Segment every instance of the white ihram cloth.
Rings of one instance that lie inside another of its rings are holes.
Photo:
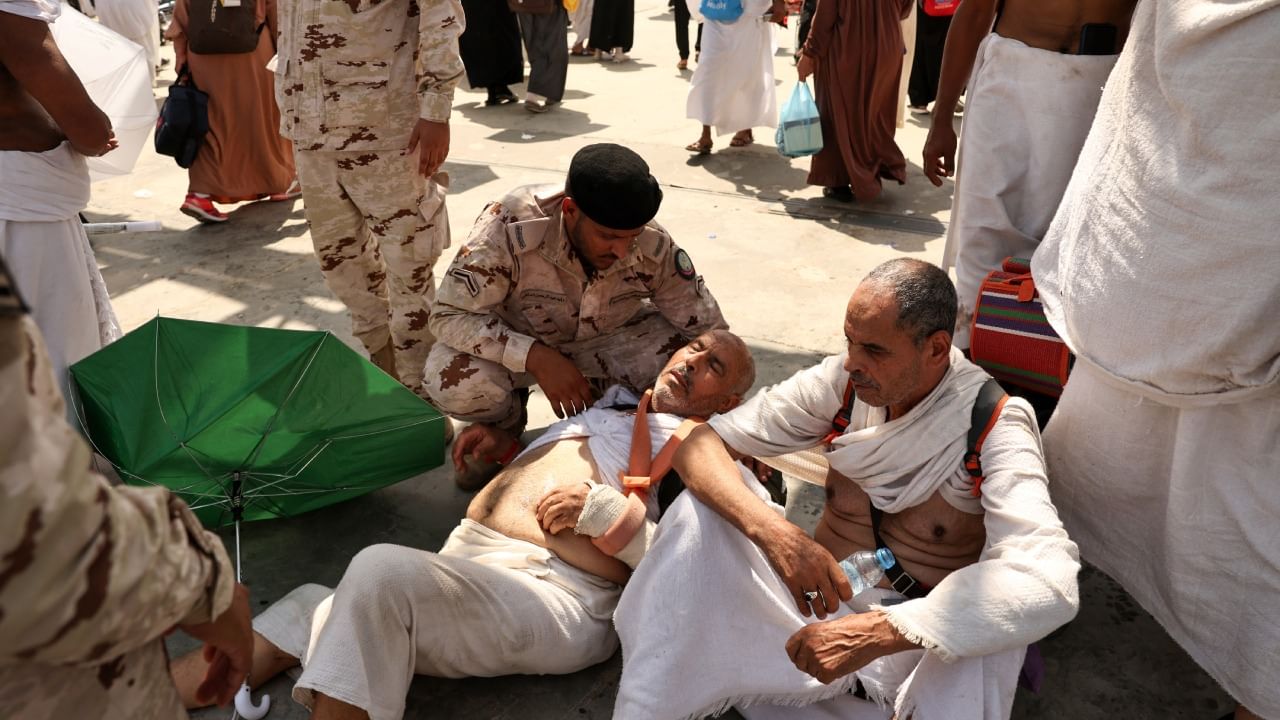
[[[569,14],[570,18],[576,37],[576,42],[583,43],[589,40],[589,33],[594,5],[594,0],[578,0],[578,3],[574,11]]]
[[[1129,39],[1103,96],[1097,118],[1059,212],[1031,265],[1051,323],[1077,355],[1077,363],[1045,438],[1057,505],[1087,559],[1118,580],[1227,691],[1261,717],[1280,718],[1280,611],[1280,533],[1275,529],[1280,512],[1280,336],[1274,315],[1280,304],[1280,208],[1273,165],[1280,148],[1280,1],[1250,0],[1232,3],[1139,2]],[[1230,112],[1247,97],[1248,112]]]
[[[1076,549],[1063,530],[1049,498],[1036,425],[1028,404],[1011,397],[984,445],[981,459],[986,476],[980,499],[972,498],[962,464],[972,403],[986,375],[954,351],[951,368],[935,390],[904,416],[885,423],[883,410],[855,401],[849,426],[826,455],[832,467],[868,492],[876,506],[893,514],[938,493],[962,511],[983,513],[987,540],[978,562],[953,572],[925,597],[885,608],[889,620],[905,635],[929,649],[882,658],[856,673],[872,697],[893,707],[900,717],[1000,720],[1008,717],[1025,647],[1072,618],[1078,606]],[[807,622],[761,551],[716,514],[691,498],[681,498],[667,511],[651,549],[624,592],[615,619],[625,658],[615,718],[692,718],[714,713],[733,705],[804,705],[843,695],[855,682],[853,675],[827,686],[795,669],[785,651],[786,640]],[[815,446],[830,429],[849,377],[839,355],[756,395],[743,406],[709,422],[730,447],[748,454],[769,456]],[[826,704],[807,708],[820,717],[833,711]]]
[[[551,551],[464,519],[437,553],[384,544],[367,547],[353,558],[335,592],[316,586],[302,586],[254,621],[255,630],[286,652],[300,658],[304,669],[292,693],[295,700],[311,708],[317,692],[364,709],[373,720],[393,720],[403,717],[407,692],[414,674],[453,678],[513,674],[560,674],[573,672],[608,659],[618,646],[610,621],[620,587],[563,562]]]
[[[690,86],[686,109],[687,117],[715,128],[720,135],[758,127],[776,127],[778,116],[772,59],[776,48],[773,37],[772,24],[761,16],[771,8],[769,0],[743,0],[743,14],[731,24],[704,20],[699,12],[700,0],[676,0],[688,4],[692,19],[703,24],[700,56]]]
[[[89,203],[90,181],[84,158],[66,142],[47,152],[0,151],[0,217],[0,252],[45,339],[59,387],[67,393],[67,367],[121,336],[104,283],[78,214]],[[67,402],[69,416],[74,418],[73,403]]]
[[[407,690],[414,674],[453,677],[570,673],[609,658],[618,645],[610,621],[621,587],[563,562],[550,550],[506,536],[470,520],[462,520],[438,554],[395,545],[375,545],[355,555],[333,597],[319,585],[299,588],[255,620],[255,629],[274,644],[303,661],[304,671],[293,692],[296,700],[311,707],[316,691],[365,709],[374,720],[402,717]],[[635,414],[609,407],[636,405],[636,395],[614,385],[591,409],[553,425],[523,452],[528,453],[558,440],[584,437],[602,479],[617,490],[628,462]],[[655,456],[684,419],[667,413],[648,413],[652,451]],[[656,493],[650,495],[648,519],[657,519]],[[573,479],[548,476],[547,489]]]
[[[1008,256],[1029,258],[1046,232],[1064,192],[1094,116],[1106,80],[1118,56],[1070,55],[1034,48],[991,32],[980,45],[968,86],[951,219],[947,231],[942,268],[954,268],[960,308],[955,339],[957,347],[968,348],[971,321],[982,279]]]

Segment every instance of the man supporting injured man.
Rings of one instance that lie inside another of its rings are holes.
[[[622,587],[644,551],[658,515],[657,488],[666,459],[690,427],[685,418],[702,418],[735,407],[754,381],[754,365],[744,342],[726,331],[713,329],[676,351],[643,399],[616,385],[592,408],[553,425],[473,500],[466,515],[438,553],[391,545],[375,545],[356,554],[333,595],[316,584],[300,587],[257,618],[252,679],[258,684],[301,660],[304,670],[293,692],[295,699],[314,708],[313,718],[400,718],[405,711],[405,696],[414,673],[450,677],[570,673],[607,659],[618,647],[611,620]],[[517,445],[514,434],[479,423],[459,434],[453,449],[456,464],[469,454],[494,457]],[[197,654],[174,663],[175,682],[188,700],[204,667]],[[654,486],[636,489],[640,477],[653,477]]]
[[[751,397],[744,405],[695,429],[672,460],[688,490],[671,505],[614,615],[625,659],[614,718],[696,718],[736,706],[747,717],[931,718],[1001,720],[1009,716],[1026,646],[1071,619],[1077,610],[1078,556],[1050,501],[1038,431],[1032,409],[1019,397],[993,403],[974,475],[965,466],[974,403],[991,379],[950,345],[956,310],[955,288],[941,269],[915,259],[896,259],[876,267],[854,292],[845,319],[847,351]],[[738,479],[733,456],[773,456],[820,446],[829,465],[826,506],[813,540]],[[886,545],[896,555],[894,593],[885,582],[854,599],[855,613],[841,606],[852,590],[836,559]]]

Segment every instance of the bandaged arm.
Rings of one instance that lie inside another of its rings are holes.
[[[597,484],[589,491],[575,528],[575,533],[592,537],[594,543],[601,551],[622,561],[634,569],[649,549],[656,527],[656,522],[649,520],[646,515],[646,506],[640,496],[635,494],[628,496],[607,485]]]

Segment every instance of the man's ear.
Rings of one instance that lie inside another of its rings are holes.
[[[928,362],[941,366],[949,365],[950,361],[950,353],[952,345],[952,338],[950,332],[942,330],[937,330],[926,339],[926,345],[928,349]]]
[[[738,406],[742,400],[742,396],[736,393],[727,397],[720,403],[715,412],[718,413],[724,413]]]

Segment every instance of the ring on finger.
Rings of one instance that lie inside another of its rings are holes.
[[[821,595],[818,590],[814,590],[812,591],[807,591],[803,593],[803,596],[806,601],[807,602],[811,603]]]

